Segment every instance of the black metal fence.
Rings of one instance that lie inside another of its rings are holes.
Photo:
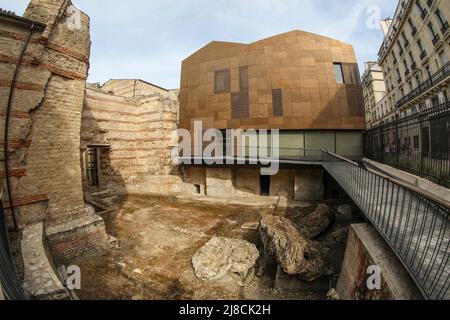
[[[396,167],[435,182],[446,187],[450,188],[450,102],[448,102],[429,109],[426,109],[410,116],[369,130],[365,133],[364,140],[364,154],[367,158]]]
[[[390,246],[408,271],[426,298],[435,300],[450,299],[450,207],[438,199],[434,199],[415,188],[397,181],[377,172],[360,167],[355,163],[330,153],[323,151],[323,165],[326,169],[360,208]]]
[[[7,300],[22,300],[26,299],[13,259],[11,252],[7,226],[6,224],[5,213],[2,205],[0,205],[0,278],[1,288],[3,291],[4,295]],[[2,203],[2,194],[0,194],[0,203]]]

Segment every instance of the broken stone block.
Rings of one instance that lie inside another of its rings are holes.
[[[326,231],[331,224],[334,220],[334,214],[329,206],[324,204],[320,204],[315,211],[309,214],[300,220],[299,227],[303,235],[308,239],[312,239],[320,235],[325,231]]]
[[[332,288],[327,294],[327,300],[341,300],[340,296],[334,288]]]
[[[346,243],[348,238],[349,232],[349,226],[345,226],[335,231],[332,235],[334,240],[339,243]]]
[[[343,204],[345,205],[340,205],[337,210],[338,214],[347,219],[352,219],[353,208],[349,205],[347,204]]]
[[[355,207],[348,204],[343,204],[345,205],[340,205],[337,210],[338,214],[344,218],[344,219],[351,220],[356,220],[361,218],[361,212],[356,208]]]
[[[299,291],[308,292],[327,292],[329,289],[329,278],[324,276],[311,282],[305,281],[300,279],[296,276],[290,276],[285,273],[279,265],[276,272],[274,287],[275,290]]]
[[[120,248],[120,244],[118,239],[110,235],[108,235],[107,238],[108,245],[110,249],[118,249]]]
[[[244,240],[214,237],[193,256],[192,262],[196,276],[205,281],[215,281],[220,279],[228,273],[234,273],[239,275],[242,282],[244,282],[254,267],[259,256],[259,252],[256,246]]]
[[[324,261],[320,253],[314,244],[302,235],[290,220],[279,216],[266,215],[262,218],[260,226],[260,236],[266,252],[274,257],[285,273],[289,275],[297,275],[301,280],[308,281],[313,281],[321,277],[326,270]]]

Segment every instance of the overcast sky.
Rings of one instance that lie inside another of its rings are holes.
[[[213,40],[249,43],[277,34],[297,29],[324,35],[352,44],[355,48],[362,71],[364,61],[375,60],[383,37],[381,29],[375,28],[374,19],[392,17],[397,3],[397,0],[125,0],[72,0],[73,4],[91,17],[92,50],[89,82],[104,82],[111,78],[140,78],[167,88],[179,88],[181,61],[192,53]],[[0,7],[22,15],[29,0],[0,0]]]

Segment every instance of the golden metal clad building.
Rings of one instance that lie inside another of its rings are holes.
[[[365,126],[365,116],[359,72],[354,51],[352,46],[336,40],[303,31],[292,31],[249,44],[222,42],[211,42],[183,61],[180,94],[180,128],[193,129],[193,121],[203,121],[203,128],[230,129],[282,129],[281,145],[300,148],[307,147],[326,148],[343,154],[356,153],[361,147],[361,136]],[[340,146],[347,149],[338,150]]]

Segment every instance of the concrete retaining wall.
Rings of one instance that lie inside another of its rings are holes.
[[[351,225],[346,252],[342,269],[337,286],[337,291],[343,300],[401,300],[422,299],[421,294],[405,269],[390,248],[378,233],[371,225],[365,224]],[[381,286],[379,290],[372,290],[368,288],[367,282],[371,274],[367,274],[369,266],[378,266],[381,271]]]

